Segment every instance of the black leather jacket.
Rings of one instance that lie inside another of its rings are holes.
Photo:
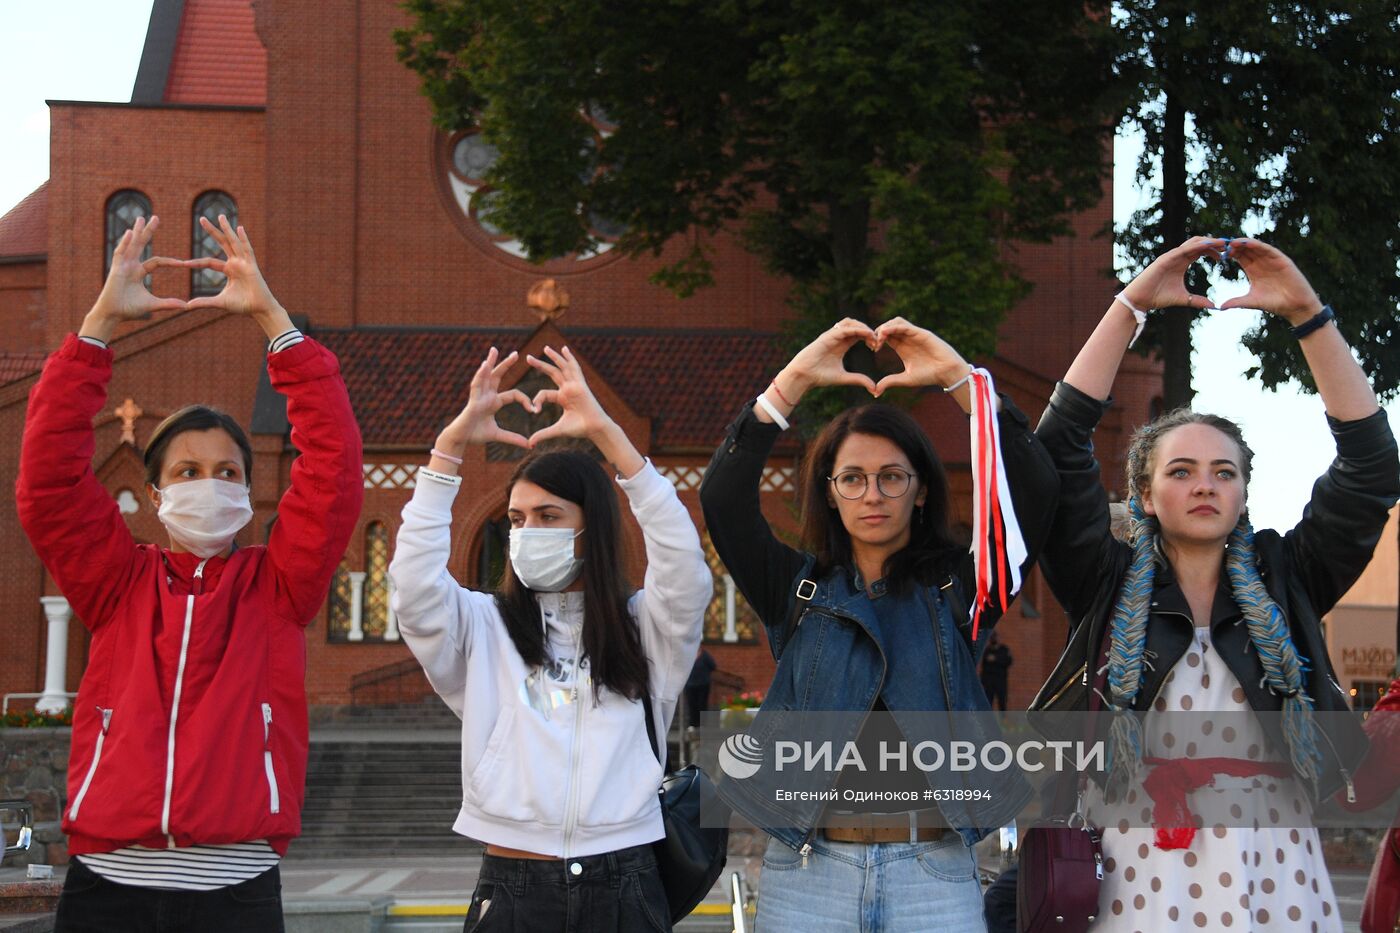
[[[1319,712],[1350,712],[1348,698],[1338,683],[1324,641],[1321,619],[1365,569],[1400,491],[1400,460],[1384,411],[1349,423],[1327,418],[1337,444],[1337,457],[1316,483],[1299,524],[1285,534],[1263,529],[1255,534],[1256,552],[1263,584],[1285,614],[1296,649],[1311,662],[1305,685]],[[1092,432],[1108,406],[1063,382],[1057,386],[1036,432],[1056,463],[1061,479],[1060,504],[1040,562],[1053,592],[1068,613],[1072,627],[1067,648],[1031,706],[1031,712],[1085,710],[1109,622],[1132,556],[1131,548],[1110,535],[1108,500],[1092,448]],[[1146,668],[1134,708],[1143,712],[1151,706],[1173,666],[1192,642],[1194,624],[1184,598],[1168,570],[1158,570],[1145,650],[1156,655],[1155,664]],[[1260,684],[1265,672],[1222,575],[1210,622],[1211,639],[1242,686],[1252,709],[1279,712],[1283,698]],[[1350,776],[1369,746],[1358,724],[1350,718],[1331,717],[1323,734],[1321,779],[1314,792],[1320,800],[1351,784]],[[1263,719],[1276,748],[1286,747],[1276,716]]]

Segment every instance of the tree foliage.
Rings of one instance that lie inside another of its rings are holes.
[[[1176,0],[1126,0],[1114,9],[1128,50],[1118,76],[1139,95],[1127,119],[1144,134],[1146,147],[1137,177],[1148,183],[1160,172],[1159,199],[1132,219],[1121,240],[1137,267],[1190,234],[1252,234],[1287,251],[1338,314],[1339,324],[1380,392],[1393,396],[1400,387],[1400,339],[1396,319],[1400,290],[1400,135],[1400,5],[1393,0],[1198,5]],[[1250,372],[1271,388],[1294,378],[1311,390],[1312,381],[1296,341],[1282,322],[1267,314],[1244,342],[1260,361]],[[1153,322],[1166,367],[1167,406],[1190,401],[1190,312],[1174,311]]]
[[[873,320],[900,315],[938,331],[966,354],[989,353],[1002,315],[1029,287],[1014,270],[1014,244],[1069,233],[1068,217],[1101,197],[1109,131],[1121,103],[1111,79],[1114,37],[1106,15],[1086,16],[1083,2],[998,3],[991,0],[643,0],[625,5],[597,0],[407,0],[412,24],[396,34],[401,60],[419,75],[440,126],[451,129],[478,127],[500,151],[487,181],[501,192],[492,202],[491,222],[519,238],[538,260],[588,248],[590,218],[604,217],[627,225],[617,248],[632,256],[656,253],[682,236],[690,246],[654,278],[683,295],[710,282],[709,234],[729,228],[774,272],[792,280],[799,338],[847,315]]]

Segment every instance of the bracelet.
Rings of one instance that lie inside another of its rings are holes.
[[[778,386],[775,379],[771,381],[770,386],[777,394],[781,401],[790,408],[795,408],[795,405],[787,399]]]
[[[1294,337],[1301,340],[1324,326],[1329,322],[1335,322],[1335,315],[1331,305],[1327,304],[1313,317],[1304,323],[1291,328]]]
[[[432,470],[425,466],[420,466],[417,471],[418,477],[428,478],[447,485],[456,486],[460,486],[462,482],[462,477],[458,475],[447,474]]]
[[[1147,318],[1146,311],[1138,308],[1127,299],[1124,292],[1121,291],[1114,296],[1114,300],[1124,305],[1133,315],[1136,321],[1136,327],[1128,345],[1129,350],[1134,345],[1144,329]]]
[[[969,370],[962,378],[953,384],[943,388],[944,393],[949,393],[954,391],[962,386],[969,381],[970,377],[976,368],[969,363]]]
[[[766,397],[762,392],[756,399],[756,404],[764,410],[778,427],[782,430],[787,430],[790,424],[771,402]]]
[[[459,466],[463,465],[463,459],[458,457],[453,456],[434,447],[430,452],[431,456],[437,457]]]

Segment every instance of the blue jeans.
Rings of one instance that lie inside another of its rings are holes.
[[[829,841],[819,834],[814,840],[805,869],[800,855],[785,845],[770,838],[763,860],[756,927],[758,933],[927,933],[932,922],[939,930],[975,933],[985,930],[982,899],[973,853],[956,833],[950,832],[935,842],[862,844]]]

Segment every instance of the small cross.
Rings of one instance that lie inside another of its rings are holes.
[[[130,398],[126,398],[122,405],[115,409],[113,413],[122,419],[122,432],[121,441],[136,446],[135,429],[135,421],[143,414],[143,410]]]

